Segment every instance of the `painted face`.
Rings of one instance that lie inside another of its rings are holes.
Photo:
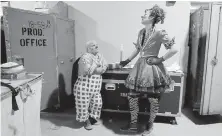
[[[99,52],[98,48],[98,44],[95,42],[89,46],[90,52],[93,54],[97,54]]]
[[[143,25],[152,24],[153,22],[153,18],[155,18],[150,16],[150,11],[148,8],[146,11],[145,9],[145,14],[142,16],[140,17],[142,18],[141,22]]]

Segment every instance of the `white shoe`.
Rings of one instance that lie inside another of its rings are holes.
[[[85,122],[84,128],[87,130],[92,130],[93,128],[91,123],[89,119]]]

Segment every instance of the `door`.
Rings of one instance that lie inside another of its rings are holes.
[[[213,4],[215,5],[212,5],[212,14],[209,35],[210,33],[209,42],[209,46],[207,60],[207,64],[205,80],[205,84],[203,84],[204,93],[201,100],[201,108],[200,113],[201,115],[205,115],[222,114],[222,108],[221,104],[222,92],[221,87],[222,89],[222,81],[221,83],[222,75],[222,71],[221,73],[222,66],[222,62],[221,60],[222,56],[221,51],[222,53],[222,16],[221,12],[222,8],[222,5],[217,4]]]
[[[72,92],[72,70],[73,64],[75,60],[74,55],[75,46],[74,31],[74,21],[57,17],[56,18],[56,29],[57,44],[58,60],[58,78],[59,92],[60,108],[63,109],[69,108],[74,106],[74,100]]]
[[[201,92],[202,92],[201,88],[199,88],[199,82],[202,74],[203,70],[199,70],[201,69],[200,65],[201,59],[200,55],[201,55],[200,49],[203,48],[204,48],[202,42],[203,21],[204,13],[203,8],[201,7],[193,13],[191,14],[190,19],[190,31],[189,44],[190,48],[189,61],[189,69],[188,74],[189,72],[187,84],[188,86],[187,93],[188,91],[190,106],[191,104],[194,109],[199,109],[200,105]]]
[[[57,63],[55,43],[54,37],[55,31],[55,23],[54,19],[52,15],[45,14],[24,10],[6,7],[3,11],[4,15],[5,36],[6,44],[7,61],[19,61],[24,59],[24,66],[27,72],[44,72],[43,79],[44,77],[41,104],[41,109],[45,109],[54,105],[57,101],[57,97],[54,98],[54,94],[56,94],[57,88],[57,73],[56,69]]]

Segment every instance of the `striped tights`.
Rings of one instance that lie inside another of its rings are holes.
[[[131,123],[137,123],[138,119],[139,106],[138,102],[139,98],[137,97],[132,97],[130,96],[128,97],[130,110],[131,118]],[[150,103],[150,115],[148,123],[150,127],[152,127],[157,114],[159,110],[159,99],[157,98],[148,98],[148,99]]]
[[[138,117],[139,107],[138,102],[139,98],[137,97],[130,97],[129,95],[128,99],[129,101],[129,105],[131,117],[131,122],[132,124],[137,123]]]

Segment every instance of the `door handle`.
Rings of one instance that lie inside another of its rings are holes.
[[[109,91],[113,91],[116,90],[116,85],[114,84],[109,84],[109,83],[105,85],[105,89]]]
[[[64,64],[64,61],[60,61],[61,64]]]
[[[214,66],[217,65],[218,61],[219,60],[215,57],[211,60],[211,64]]]

